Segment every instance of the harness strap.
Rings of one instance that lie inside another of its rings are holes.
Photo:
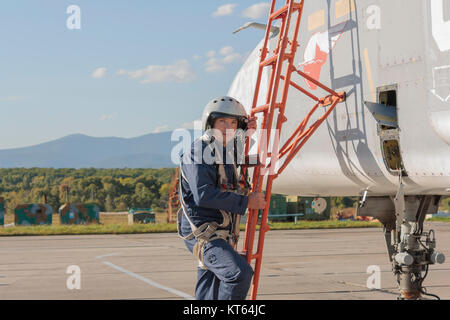
[[[240,234],[233,229],[239,228],[240,218],[239,214],[233,214],[233,220],[232,218],[232,214],[221,209],[220,211],[224,219],[220,225],[216,221],[211,222],[207,222],[197,227],[188,216],[182,192],[182,177],[187,182],[189,182],[182,169],[182,165],[180,163],[180,168],[179,191],[181,207],[177,214],[177,225],[178,235],[185,240],[190,240],[194,238],[197,240],[193,249],[193,254],[199,261],[199,266],[203,269],[208,269],[204,264],[204,248],[207,243],[218,239],[222,239],[228,242],[232,236],[232,239],[235,244]],[[233,187],[231,190],[228,181],[223,162],[222,155],[219,155],[218,171],[219,177],[219,182],[221,190],[225,192],[232,192],[246,196],[246,192],[239,187],[236,165],[233,160],[234,171],[233,169],[234,179]],[[181,220],[183,215],[186,217],[191,227],[192,232],[188,235],[184,237],[181,234]],[[216,230],[219,228],[225,228],[231,224],[232,222],[232,233],[228,230]],[[211,139],[205,134],[201,139],[206,140]],[[208,146],[213,153],[213,147],[211,142]]]
[[[207,269],[203,262],[203,251],[205,245],[209,242],[218,239],[228,240],[230,234],[229,230],[216,230],[219,228],[225,228],[231,223],[231,217],[227,212],[220,210],[224,219],[220,225],[216,221],[210,222],[205,222],[197,228],[188,215],[182,192],[182,188],[181,179],[179,179],[179,191],[181,207],[177,214],[177,227],[178,235],[184,240],[190,240],[194,238],[198,241],[194,244],[193,252],[194,256],[199,260],[199,266],[203,269]],[[188,221],[191,227],[192,232],[188,235],[183,237],[181,234],[181,221],[183,214]],[[180,164],[180,171],[181,177],[188,181]]]

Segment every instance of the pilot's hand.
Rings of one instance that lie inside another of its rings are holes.
[[[257,125],[257,117],[251,117],[248,119],[247,128],[247,135],[249,136],[254,135],[252,134],[256,131]]]
[[[248,208],[251,209],[264,209],[266,205],[265,195],[263,193],[259,193],[253,192],[249,194],[248,199]]]

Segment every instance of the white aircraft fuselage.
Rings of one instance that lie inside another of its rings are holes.
[[[405,195],[450,195],[450,0],[398,0],[394,1],[380,0],[317,0],[305,2],[298,40],[299,45],[295,59],[295,66],[337,92],[346,91],[347,101],[340,103],[304,146],[282,174],[274,181],[273,192],[291,195],[314,196],[360,196],[366,189],[371,196],[395,195],[399,187],[398,171],[401,170]],[[258,69],[261,41],[244,64],[231,85],[228,95],[237,98],[250,112]],[[286,107],[288,121],[284,124],[281,134],[281,143],[285,142],[314,104],[312,100],[291,86]],[[320,98],[326,96],[326,92],[297,75],[293,75],[292,80]],[[265,67],[258,105],[265,104],[270,67]],[[270,51],[276,47],[277,37],[272,37],[269,43]],[[310,124],[325,112],[325,107],[311,118]],[[257,153],[255,145],[251,153]]]

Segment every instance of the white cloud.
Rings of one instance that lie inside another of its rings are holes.
[[[224,56],[223,61],[224,63],[229,64],[231,63],[240,61],[242,57],[242,55],[238,53],[231,53]]]
[[[265,2],[261,2],[251,6],[243,11],[243,16],[247,18],[253,19],[257,19],[261,18],[265,16],[269,13],[270,7],[269,3]]]
[[[102,121],[109,121],[114,119],[117,115],[116,111],[114,114],[104,114],[100,116],[99,120]]]
[[[168,125],[164,125],[162,126],[156,127],[153,131],[153,133],[158,133],[163,132],[168,130],[169,126]]]
[[[214,50],[210,50],[212,51],[208,51],[206,54],[206,57],[211,58],[213,58],[215,56],[216,52]]]
[[[186,60],[181,60],[169,65],[150,65],[144,69],[140,69],[133,71],[128,71],[121,69],[116,73],[119,75],[127,75],[131,79],[141,79],[139,83],[151,83],[174,82],[183,83],[187,82],[191,82],[195,79],[195,75],[188,61]]]
[[[234,50],[231,46],[226,46],[222,48],[219,52],[219,53],[223,55],[227,55],[231,54]]]
[[[201,130],[201,119],[197,119],[195,120],[190,122],[186,122],[181,125],[181,128],[186,129],[192,129],[197,128],[195,129]]]
[[[224,69],[226,65],[236,62],[243,62],[243,55],[238,53],[234,52],[234,49],[230,46],[224,46],[219,52],[220,55],[216,55],[216,51],[210,51],[205,55],[209,58],[205,64],[206,68],[206,72],[215,72],[220,71]]]
[[[234,8],[238,5],[236,4],[226,4],[221,6],[211,15],[214,17],[227,16],[233,14]]]
[[[212,58],[205,63],[206,69],[204,69],[208,72],[215,72],[220,71],[224,69],[224,64],[220,59]]]
[[[107,72],[107,68],[105,67],[101,67],[93,71],[92,76],[92,77],[97,79],[105,77],[105,76]]]

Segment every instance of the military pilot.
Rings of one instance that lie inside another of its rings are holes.
[[[251,193],[243,192],[237,173],[238,161],[239,156],[237,150],[243,150],[243,132],[256,130],[256,119],[249,119],[243,106],[233,98],[224,96],[213,100],[207,104],[203,114],[202,124],[204,132],[202,137],[194,141],[189,151],[184,153],[181,158],[180,197],[181,208],[178,214],[178,224],[179,234],[184,240],[187,247],[199,261],[197,280],[195,291],[195,297],[199,300],[244,300],[248,292],[253,274],[253,270],[246,260],[234,250],[231,244],[231,227],[233,223],[233,215],[244,215],[247,209],[263,209],[266,203],[264,193]]]

